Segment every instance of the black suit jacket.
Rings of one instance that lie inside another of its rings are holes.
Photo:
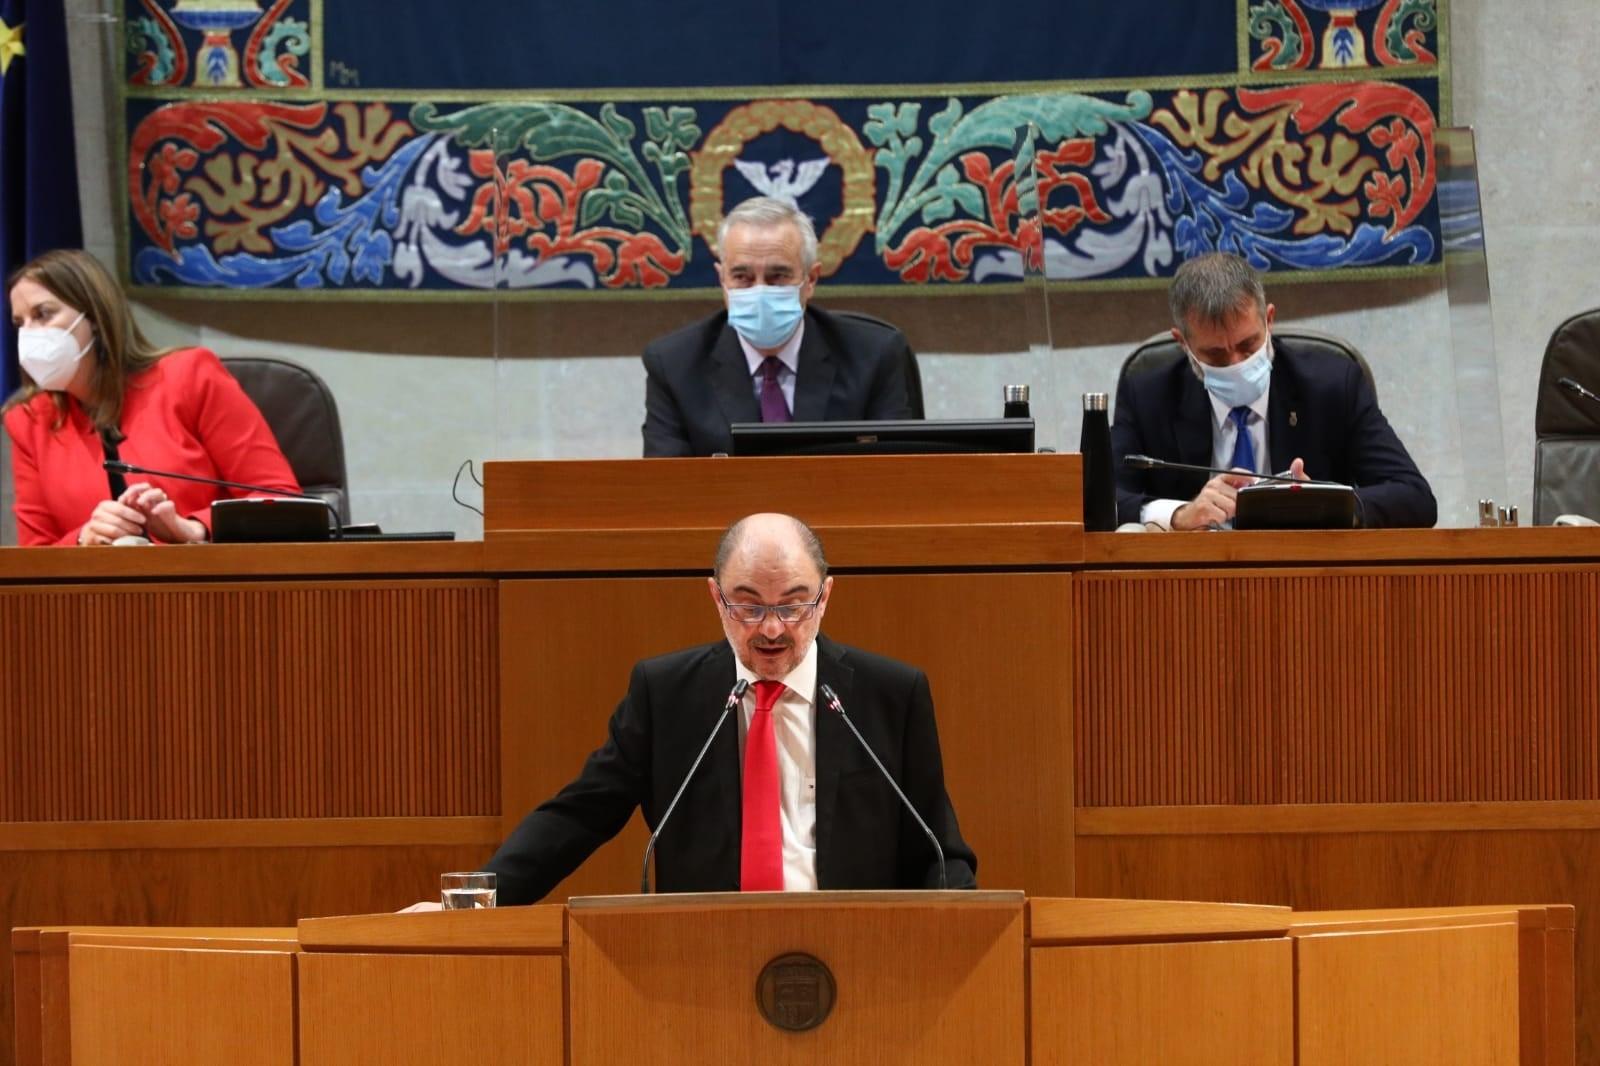
[[[724,641],[642,661],[634,667],[627,694],[611,718],[607,743],[590,755],[577,779],[526,817],[484,868],[496,872],[500,902],[510,905],[536,902],[624,826],[638,806],[652,832],[712,729],[736,677],[732,648]],[[837,715],[819,705],[816,714],[816,874],[822,889],[937,888],[938,874],[933,848]],[[818,686],[830,684],[863,735],[939,839],[946,856],[949,887],[975,887],[976,856],[962,839],[946,789],[930,691],[924,673],[905,664],[833,643],[818,636]],[[664,892],[738,891],[740,878],[741,804],[739,724],[731,713],[658,841],[655,855],[657,888]]]
[[[1436,523],[1437,509],[1431,489],[1378,407],[1374,391],[1356,362],[1335,354],[1304,349],[1274,337],[1275,356],[1269,389],[1266,441],[1273,466],[1284,470],[1294,458],[1303,458],[1307,477],[1349,484],[1356,488],[1364,526],[1370,527],[1430,527]],[[1143,505],[1157,498],[1191,500],[1210,475],[1179,471],[1125,468],[1123,456],[1143,453],[1159,459],[1208,466],[1212,463],[1212,413],[1209,396],[1184,357],[1169,366],[1120,381],[1111,440],[1118,484],[1118,521],[1137,522]]]
[[[643,437],[645,458],[732,453],[731,422],[759,422],[762,416],[743,348],[723,311],[649,343],[642,357],[647,373]],[[905,373],[911,350],[901,331],[878,321],[832,313],[810,304],[806,309],[796,377],[793,416],[796,421],[838,421],[910,418]]]

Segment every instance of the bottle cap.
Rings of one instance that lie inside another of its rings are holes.
[[[1083,411],[1108,411],[1108,394],[1103,392],[1089,392],[1083,394]]]
[[[1007,404],[1016,403],[1028,403],[1030,390],[1027,384],[1021,385],[1003,385],[1003,402]]]

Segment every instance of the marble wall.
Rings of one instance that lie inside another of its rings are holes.
[[[1346,335],[1368,354],[1385,411],[1436,488],[1442,525],[1471,524],[1478,496],[1493,495],[1531,512],[1533,402],[1543,348],[1552,329],[1568,315],[1600,304],[1600,292],[1585,252],[1600,239],[1600,189],[1594,140],[1580,134],[1600,120],[1600,70],[1586,59],[1600,37],[1590,0],[1537,0],[1524,4],[1452,0],[1454,122],[1476,127],[1484,204],[1499,392],[1498,425],[1477,381],[1458,385],[1443,277],[1380,283],[1269,284],[1280,318]],[[449,528],[468,538],[482,532],[477,515],[451,501],[450,481],[462,460],[501,457],[629,456],[638,454],[644,376],[636,355],[647,338],[714,309],[710,301],[614,300],[581,306],[538,301],[344,304],[169,299],[140,309],[142,319],[164,342],[206,344],[224,355],[277,353],[311,366],[330,383],[341,403],[355,516],[394,528]],[[1133,345],[1164,326],[1164,298],[1159,291],[1054,295],[1049,306],[1053,345],[1043,349],[1026,324],[1038,316],[1020,297],[902,297],[845,303],[895,320],[920,352],[930,418],[998,414],[1001,384],[1032,383],[1042,445],[1075,447],[1080,393],[1113,389],[1118,365]],[[116,27],[94,19],[107,0],[67,0],[72,22],[75,105],[88,244],[109,261],[114,257],[109,97],[103,76]],[[1456,411],[1462,398],[1481,402],[1466,425]],[[479,490],[463,478],[462,495],[476,503]],[[0,535],[13,542],[8,505]]]

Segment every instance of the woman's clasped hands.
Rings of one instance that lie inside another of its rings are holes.
[[[107,499],[98,503],[80,531],[79,545],[109,545],[120,537],[139,537],[169,543],[196,543],[208,540],[208,531],[202,522],[179,515],[175,505],[162,488],[143,482],[130,485],[115,499]]]

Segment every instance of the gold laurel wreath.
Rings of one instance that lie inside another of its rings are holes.
[[[750,140],[780,127],[805,135],[818,143],[831,162],[839,166],[843,175],[842,212],[828,223],[818,242],[818,257],[824,277],[834,272],[874,226],[875,184],[872,155],[832,109],[803,100],[763,100],[734,108],[707,136],[698,151],[691,153],[690,215],[693,231],[715,250],[716,233],[722,219],[723,175]]]

